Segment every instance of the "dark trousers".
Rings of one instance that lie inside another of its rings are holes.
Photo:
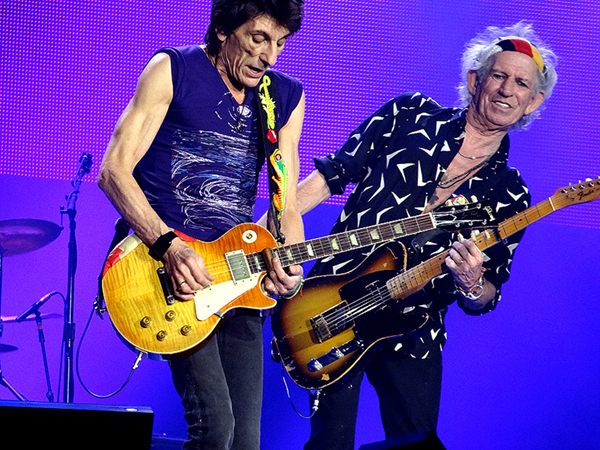
[[[436,431],[438,416],[441,390],[442,368],[441,355],[426,359],[415,359],[398,353],[386,347],[369,363],[365,370],[368,379],[375,389],[379,398],[381,418],[387,439],[425,434]],[[322,390],[320,397],[319,408],[311,420],[311,436],[304,448],[308,450],[353,450],[355,443],[355,432],[361,382],[365,373],[361,372],[350,379],[340,380],[343,384],[334,384],[331,388]]]
[[[184,413],[188,426],[188,439],[183,448],[187,450],[260,450],[260,423],[262,400],[263,364],[262,318],[258,317],[238,315],[227,319],[208,343],[200,350],[185,358],[172,360],[170,364],[175,385],[184,406]]]

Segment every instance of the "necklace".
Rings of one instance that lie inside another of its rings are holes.
[[[484,166],[488,164],[488,158],[472,168],[468,169],[464,172],[450,179],[445,180],[441,179],[437,186],[442,189],[447,189],[457,184],[462,183],[466,179],[474,172]]]
[[[490,155],[474,156],[468,156],[461,153],[459,149],[458,154],[464,158],[472,160],[475,160],[485,158],[489,156]]]
[[[246,116],[249,115],[249,111],[247,111],[247,106],[243,103],[239,105],[234,99],[232,102],[234,105],[233,110],[230,115],[234,122],[231,126],[235,133],[239,133],[243,132],[247,126],[245,122]]]

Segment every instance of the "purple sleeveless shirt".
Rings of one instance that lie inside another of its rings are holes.
[[[227,88],[217,70],[211,63],[199,45],[173,48],[164,48],[158,51],[167,54],[171,57],[173,88],[173,98],[165,118],[152,144],[136,168],[134,174],[151,205],[168,226],[204,241],[213,241],[238,224],[253,221],[258,175],[264,159],[263,152],[258,149],[258,118],[255,89],[246,89],[246,97],[242,105],[236,102]],[[302,87],[299,81],[276,71],[269,71],[268,75],[277,79],[279,88],[276,120],[279,128],[286,124],[302,96]]]

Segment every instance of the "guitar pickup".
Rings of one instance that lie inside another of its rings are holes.
[[[318,343],[322,343],[345,330],[352,327],[354,323],[352,319],[349,316],[348,306],[346,302],[342,302],[325,311],[322,313],[310,318],[310,321],[315,338]]]
[[[227,261],[234,285],[250,281],[251,277],[250,271],[245,254],[244,254],[243,250],[238,250],[233,252],[225,253],[225,256]]]
[[[354,339],[345,343],[339,347],[332,347],[330,351],[318,358],[313,358],[308,362],[307,367],[310,372],[316,372],[321,370],[328,365],[333,363],[354,352],[363,349],[363,344],[361,340]]]

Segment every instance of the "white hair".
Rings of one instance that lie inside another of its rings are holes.
[[[539,50],[544,64],[544,69],[538,71],[534,89],[534,96],[544,91],[546,101],[551,96],[553,88],[557,80],[557,76],[555,68],[557,58],[553,51],[536,36],[532,26],[521,21],[511,26],[503,28],[495,27],[489,27],[470,41],[466,46],[462,56],[462,80],[458,87],[461,104],[464,108],[471,104],[473,97],[468,88],[467,74],[472,71],[476,71],[478,80],[482,80],[486,78],[492,65],[495,52],[492,50],[494,42],[501,38],[514,37],[525,39]],[[544,104],[531,114],[522,116],[514,125],[511,130],[525,129],[534,119],[538,117]]]

